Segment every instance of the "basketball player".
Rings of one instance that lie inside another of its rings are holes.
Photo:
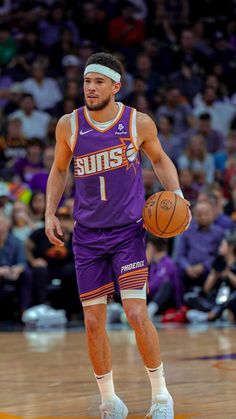
[[[84,71],[84,87],[85,105],[60,119],[56,128],[56,139],[55,158],[49,177],[47,187],[46,233],[51,243],[63,247],[63,233],[55,213],[65,187],[68,170],[72,157],[74,161],[75,192],[74,215],[75,221],[73,245],[79,292],[83,307],[89,355],[101,395],[102,402],[100,409],[102,418],[126,418],[129,410],[115,393],[112,374],[111,351],[106,331],[106,313],[107,297],[119,290],[127,318],[135,333],[138,348],[149,376],[152,390],[152,404],[148,416],[153,418],[174,419],[172,398],[166,387],[157,332],[147,315],[146,300],[148,270],[145,252],[145,232],[142,219],[142,210],[144,203],[144,196],[139,153],[141,148],[151,160],[156,174],[165,189],[182,195],[175,167],[162,149],[158,140],[156,127],[150,117],[120,103],[115,102],[115,96],[121,88],[122,67],[119,61],[109,54],[97,53],[89,58]]]

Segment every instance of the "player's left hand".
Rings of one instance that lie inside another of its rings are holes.
[[[51,216],[45,217],[45,232],[50,242],[51,243],[57,246],[64,246],[64,242],[58,237],[63,237],[63,233],[61,227],[59,219],[54,215],[49,215]]]

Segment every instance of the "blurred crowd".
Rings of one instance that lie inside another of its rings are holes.
[[[116,99],[152,116],[157,125],[159,138],[164,149],[177,166],[184,195],[191,203],[194,217],[189,230],[171,242],[150,238],[147,251],[150,268],[149,316],[162,315],[164,321],[176,319],[180,321],[209,321],[235,312],[236,268],[236,238],[235,234],[236,210],[236,9],[234,0],[226,0],[222,3],[202,0],[82,0],[78,1],[30,0],[1,0],[0,5],[0,254],[0,318],[14,314],[20,316],[31,306],[47,304],[64,309],[69,320],[81,312],[77,294],[71,242],[73,226],[73,200],[74,186],[72,169],[57,214],[63,224],[66,246],[60,251],[49,243],[44,234],[45,188],[53,159],[55,139],[54,134],[58,118],[83,104],[83,72],[86,61],[92,53],[100,51],[112,52],[124,65],[123,85]],[[142,156],[143,175],[147,197],[161,188],[146,157]]]

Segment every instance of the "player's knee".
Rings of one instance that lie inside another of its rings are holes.
[[[127,319],[132,328],[137,329],[141,329],[145,328],[145,325],[148,320],[148,317],[146,311],[141,307],[137,307],[133,306],[135,307],[131,307],[125,310],[126,312]]]
[[[104,327],[103,321],[101,319],[97,314],[93,313],[87,313],[85,317],[85,326],[87,334],[97,334],[101,331],[99,330]]]

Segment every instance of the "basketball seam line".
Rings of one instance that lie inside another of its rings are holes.
[[[156,203],[155,213],[156,223],[157,228],[161,233],[162,231],[159,227],[158,225],[157,212],[159,201],[163,193],[163,191],[162,191]]]
[[[176,206],[177,199],[177,195],[175,193],[175,202],[173,210],[171,215],[169,219],[169,221],[165,228],[162,232],[162,234],[164,234],[170,224],[171,221],[173,217]]]
[[[172,234],[173,233],[183,226],[187,219],[188,222],[188,216],[187,218],[188,214],[188,208],[187,206],[186,216],[184,220],[180,226],[174,230],[173,230],[167,234]]]
[[[156,236],[156,232],[154,230],[147,221],[147,220],[146,218],[145,223],[147,226],[149,230],[149,232],[155,236]],[[154,194],[150,197],[149,198],[149,199],[153,197],[152,196],[156,195]],[[159,196],[157,203],[158,202],[160,198]],[[144,209],[145,211],[145,206]]]

